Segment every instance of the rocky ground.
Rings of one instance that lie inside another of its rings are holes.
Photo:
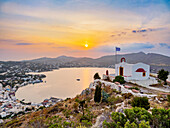
[[[114,112],[120,112],[122,113],[124,108],[125,109],[132,108],[131,103],[133,96],[128,94],[122,94],[119,92],[107,86],[103,86],[102,90],[105,91],[109,96],[106,103],[106,101],[102,101],[99,103],[95,103],[94,100],[94,96],[95,90],[93,89],[88,89],[81,94],[76,96],[76,97],[71,99],[69,98],[57,103],[53,106],[48,108],[43,108],[43,107],[39,110],[23,115],[19,115],[10,119],[5,119],[5,123],[1,124],[1,127],[25,127],[23,128],[32,127],[37,127],[41,128],[52,127],[58,127],[62,125],[66,127],[94,127],[92,128],[98,127],[96,128],[102,127],[103,121],[106,120],[109,122],[111,119],[111,113]],[[150,105],[150,109],[147,111],[149,111],[153,108],[163,108],[168,109],[170,104],[168,103],[167,98],[168,97],[160,95],[156,97],[149,99]],[[83,109],[81,104],[84,100]]]

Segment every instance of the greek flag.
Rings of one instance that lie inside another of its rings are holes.
[[[118,47],[116,47],[116,51],[120,51],[121,49]]]

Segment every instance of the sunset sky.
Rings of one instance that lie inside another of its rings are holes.
[[[117,46],[121,48],[120,54],[144,51],[146,53],[157,53],[170,56],[170,0],[0,0],[0,60],[23,60],[44,57],[56,57],[62,55],[81,57],[90,57],[94,58],[106,55],[110,55],[114,54],[114,47]]]

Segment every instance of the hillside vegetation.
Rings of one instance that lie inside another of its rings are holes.
[[[89,127],[95,126],[100,127],[100,126],[110,128],[124,127],[129,128],[147,128],[151,127],[164,128],[168,128],[170,123],[170,112],[168,98],[161,96],[157,97],[163,99],[161,104],[153,100],[155,99],[146,99],[142,101],[148,101],[148,105],[147,110],[145,108],[141,108],[136,105],[135,106],[136,102],[140,102],[137,104],[144,104],[137,100],[134,100],[133,94],[123,94],[107,86],[103,85],[101,89],[101,98],[100,102],[94,102],[95,89],[87,89],[80,95],[78,95],[74,98],[68,98],[63,101],[57,103],[53,106],[48,108],[44,108],[42,107],[38,110],[34,112],[19,115],[10,119],[6,119],[5,123],[1,124],[1,127],[8,127],[15,128],[13,127],[36,128],[57,128],[55,127],[61,128],[65,128],[72,127],[76,128]],[[124,110],[120,107],[123,106]],[[102,84],[98,83],[100,87],[100,85]]]

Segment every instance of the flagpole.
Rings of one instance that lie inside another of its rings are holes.
[[[115,48],[115,65],[116,63],[116,46]]]
[[[117,64],[117,55],[116,46],[115,49],[115,64]]]
[[[117,55],[116,46],[115,49],[115,71],[116,71],[116,67],[117,59]],[[115,73],[116,76],[116,72]]]

